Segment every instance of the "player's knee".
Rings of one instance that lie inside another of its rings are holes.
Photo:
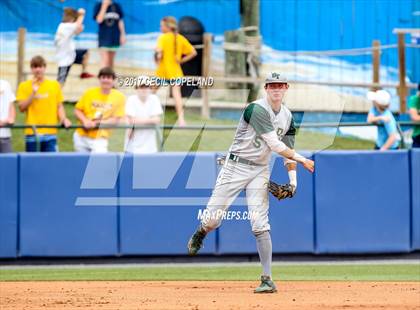
[[[204,222],[202,222],[202,227],[208,232],[209,232],[216,229],[220,226],[221,222],[220,220],[212,219],[209,220]]]
[[[269,221],[256,221],[251,223],[252,229],[253,234],[256,236],[266,231],[270,231],[270,226],[268,222]]]
[[[254,236],[257,237],[258,237],[267,233],[270,233],[270,230],[260,230],[256,231],[253,231]]]
[[[202,220],[202,224],[203,228],[208,232],[217,229],[221,224],[222,219],[218,216],[214,216],[216,215],[212,213],[206,217],[205,216]]]

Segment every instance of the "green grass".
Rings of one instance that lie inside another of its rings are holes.
[[[0,281],[85,281],[144,280],[152,281],[171,280],[195,280],[199,281],[216,280],[258,280],[261,269],[257,266],[219,267],[170,267],[150,267],[142,268],[136,267],[114,268],[51,268],[0,270]],[[273,278],[280,280],[299,281],[319,281],[323,280],[334,281],[420,281],[420,264],[406,264],[396,265],[392,264],[384,265],[289,265],[273,267]]]
[[[200,130],[167,130],[163,133],[164,139],[164,151],[179,151],[183,152],[192,150],[197,151],[227,151],[235,134],[235,130],[212,131],[204,131],[199,144],[193,145],[194,141],[200,133]],[[295,147],[299,150],[321,150],[326,149],[339,150],[362,149],[373,149],[374,143],[370,141],[344,137],[334,137],[330,135],[301,130],[298,134]],[[212,119],[208,120],[201,119],[197,114],[187,113],[186,120],[189,125],[237,125],[236,121]],[[59,150],[62,152],[69,152],[73,151],[73,130],[59,130],[58,139]],[[110,151],[122,152],[124,143],[124,129],[113,130],[109,146]],[[13,150],[17,152],[25,151],[23,129],[13,129]],[[176,119],[176,115],[173,110],[167,108],[164,120],[165,124],[174,124]],[[73,123],[77,124],[74,114],[74,105],[66,102],[65,107],[66,113]],[[16,124],[24,124],[24,113],[17,112]]]

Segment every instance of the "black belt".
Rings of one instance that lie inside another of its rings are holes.
[[[255,166],[259,166],[259,165],[251,161],[240,157],[236,155],[230,153],[228,157],[230,160],[244,164]]]

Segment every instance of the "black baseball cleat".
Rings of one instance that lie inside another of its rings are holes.
[[[203,247],[203,241],[207,233],[204,230],[201,226],[200,226],[192,236],[189,241],[188,244],[188,253],[191,255],[196,255],[201,248]]]

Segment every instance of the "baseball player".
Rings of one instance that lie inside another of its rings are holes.
[[[301,163],[309,172],[314,172],[314,162],[302,156],[293,150],[294,144],[295,129],[292,115],[288,108],[283,104],[283,98],[289,86],[286,77],[272,71],[265,81],[266,97],[251,103],[246,107],[241,118],[232,144],[217,179],[216,184],[199,227],[188,242],[188,250],[190,255],[195,255],[201,248],[205,237],[209,232],[220,226],[223,211],[226,211],[241,191],[245,189],[249,213],[253,215],[251,221],[252,231],[256,238],[257,247],[263,271],[260,286],[255,289],[254,293],[273,293],[277,291],[271,277],[272,246],[268,216],[268,187],[270,175],[269,164],[272,150],[282,156],[290,178],[291,197],[295,192],[297,185],[296,164]]]

